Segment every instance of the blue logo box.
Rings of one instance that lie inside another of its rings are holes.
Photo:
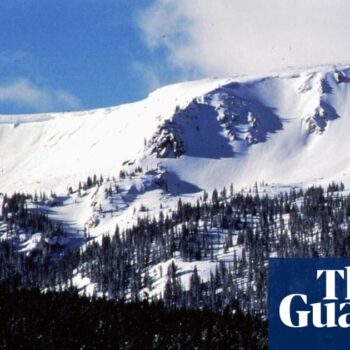
[[[312,349],[325,350],[350,349],[350,258],[285,259],[277,258],[270,258],[269,263],[268,300],[269,350],[308,350]]]

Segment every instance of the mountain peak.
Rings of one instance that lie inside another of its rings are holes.
[[[311,182],[322,177],[334,177],[347,172],[347,158],[343,152],[335,158],[334,151],[343,149],[347,143],[346,132],[350,132],[348,105],[350,74],[350,65],[328,66],[312,68],[288,70],[282,73],[261,77],[240,76],[228,79],[208,79],[171,85],[157,90],[144,100],[116,107],[83,112],[33,115],[29,116],[0,116],[0,151],[2,155],[0,166],[0,187],[2,191],[66,190],[67,186],[74,185],[94,173],[112,176],[125,167],[124,162],[133,159],[135,163],[150,169],[161,159],[164,167],[169,167],[178,178],[202,188],[212,187],[211,177],[217,169],[223,184],[235,182],[239,185],[245,185],[257,177],[267,181],[281,181],[289,173],[289,179]],[[297,169],[299,160],[314,165],[314,170],[304,170],[300,174]],[[326,154],[335,164],[329,166],[319,159],[321,154]],[[201,170],[196,170],[200,164]]]

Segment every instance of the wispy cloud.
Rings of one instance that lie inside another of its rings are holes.
[[[346,0],[252,0],[237,1],[227,0],[156,0],[140,17],[139,24],[143,32],[146,44],[153,50],[166,49],[168,56],[168,64],[184,70],[191,68],[199,71],[204,75],[225,75],[262,72],[278,69],[288,66],[299,66],[350,61],[350,22],[347,17],[350,12],[350,2]]]
[[[47,87],[39,86],[33,83],[29,80],[25,78],[18,78],[0,86],[0,103],[12,104],[17,107],[24,107],[34,112],[46,112],[64,110],[76,110],[82,107],[80,100],[69,92],[62,90],[57,90]]]
[[[144,82],[146,90],[148,91],[157,89],[161,86],[161,82],[157,72],[154,68],[149,65],[139,62],[136,61],[132,63],[132,67],[135,72],[142,77],[142,81]]]

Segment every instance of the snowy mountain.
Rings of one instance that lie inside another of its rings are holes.
[[[50,219],[63,225],[65,235],[52,233],[44,238],[42,231],[28,232],[22,229],[9,230],[8,224],[0,222],[0,239],[14,238],[18,251],[27,253],[48,245],[66,247],[84,246],[93,239],[101,243],[103,234],[113,235],[115,228],[125,229],[135,224],[138,217],[159,217],[160,211],[170,213],[177,207],[179,198],[193,203],[203,195],[203,191],[233,187],[236,192],[257,184],[270,194],[278,193],[283,186],[305,186],[315,184],[327,184],[332,181],[343,181],[347,188],[350,184],[350,155],[347,151],[350,145],[350,66],[325,66],[276,74],[266,77],[236,77],[228,79],[212,79],[173,85],[156,91],[143,101],[111,108],[83,112],[40,115],[0,116],[0,193],[23,192],[41,195],[41,200],[28,201],[29,209],[46,211]],[[241,246],[225,251],[224,246],[228,232],[220,233],[215,254],[216,261],[183,261],[174,257],[182,275],[183,284],[189,286],[190,274],[197,263],[201,278],[207,281],[220,260],[226,261],[241,254]],[[149,268],[155,282],[148,294],[155,295],[163,291],[166,280],[159,271],[167,270],[174,259],[166,259]],[[92,294],[95,286],[77,270],[72,282]],[[218,234],[214,226],[212,235]],[[233,238],[236,243],[238,232]]]
[[[78,182],[93,174],[108,176],[116,175],[129,162],[151,169],[161,167],[169,172],[169,176],[177,179],[181,187],[179,191],[209,189],[233,182],[237,188],[258,181],[288,183],[317,181],[321,179],[348,178],[347,136],[350,127],[348,106],[350,67],[327,67],[279,74],[261,78],[239,77],[228,79],[215,79],[179,84],[159,89],[142,101],[128,105],[84,112],[41,115],[0,116],[0,189],[4,192],[19,191],[66,191],[68,186],[77,186]]]

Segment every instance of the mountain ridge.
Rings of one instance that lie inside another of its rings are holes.
[[[320,137],[332,134],[329,138],[337,139],[335,129],[339,128],[341,134],[347,127],[347,110],[349,93],[350,65],[301,69],[260,77],[243,76],[226,79],[210,79],[176,84],[158,89],[142,101],[109,108],[81,112],[10,116],[0,115],[0,150],[2,157],[0,164],[0,190],[4,192],[41,190],[65,192],[69,186],[77,187],[78,182],[95,173],[105,176],[113,176],[133,162],[135,167],[157,168],[158,163],[184,180],[201,188],[213,189],[213,184],[197,175],[192,179],[187,168],[193,173],[194,164],[211,177],[215,166],[225,163],[218,173],[230,175],[216,185],[221,187],[233,181],[239,187],[251,184],[256,181],[279,182],[315,182],[323,177],[332,181],[348,170],[330,166],[318,167],[314,173],[304,170],[302,176],[295,176],[291,170],[296,167],[296,157],[315,164],[316,155],[315,144],[320,144],[320,153],[327,147]],[[260,174],[247,176],[255,168],[260,169]],[[347,158],[342,157],[337,163],[343,163]],[[257,167],[252,163],[261,163]],[[273,173],[266,168],[274,169]],[[289,173],[294,176],[285,177]]]

